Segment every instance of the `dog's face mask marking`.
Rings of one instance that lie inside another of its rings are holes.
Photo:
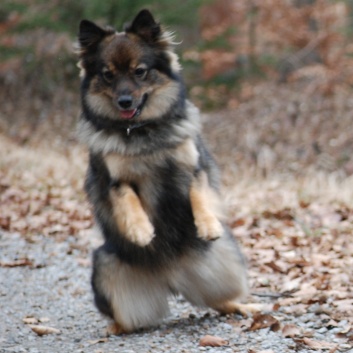
[[[148,11],[141,11],[124,32],[119,33],[109,28],[104,29],[87,20],[83,20],[80,25],[79,39],[80,53],[80,65],[83,79],[87,81],[87,93],[85,97],[85,103],[97,114],[105,118],[127,121],[144,120],[159,118],[162,111],[166,112],[177,99],[180,88],[177,75],[179,68],[176,57],[171,48],[171,39],[167,32],[164,32]]]

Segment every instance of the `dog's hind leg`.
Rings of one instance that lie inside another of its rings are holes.
[[[95,301],[99,310],[113,319],[114,323],[110,328],[110,332],[115,334],[131,332],[137,329],[158,324],[169,312],[167,297],[170,291],[163,273],[149,271],[139,268],[133,267],[121,261],[112,253],[108,253],[103,246],[97,249],[94,254],[93,263],[92,285],[95,297]]]
[[[195,305],[210,307],[220,312],[236,312],[235,301],[240,299],[246,296],[248,289],[246,269],[243,257],[239,250],[235,241],[231,237],[227,232],[222,238],[210,244],[210,248],[203,253],[194,253],[190,254],[185,258],[181,262],[172,279],[172,285],[175,290],[179,292],[190,302]]]

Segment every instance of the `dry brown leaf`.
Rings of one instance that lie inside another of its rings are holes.
[[[271,331],[276,332],[280,330],[281,328],[280,322],[278,321],[276,322],[270,326]]]
[[[301,279],[300,278],[296,278],[296,279],[286,281],[284,285],[282,286],[281,291],[284,292],[295,292],[299,290],[300,288],[301,283]]]
[[[301,335],[301,331],[299,327],[293,324],[288,324],[284,326],[282,330],[283,336],[287,338],[288,337],[292,338],[296,336],[300,336]]]
[[[38,320],[36,318],[32,317],[25,317],[24,319],[23,317],[23,322],[26,324],[30,325],[37,324],[38,322]]]
[[[216,336],[206,335],[200,339],[199,345],[202,346],[207,347],[205,346],[216,347],[224,346],[228,345],[229,342],[220,337]]]
[[[279,263],[279,261],[271,261],[263,264],[271,268],[274,272],[278,272],[284,274],[288,272],[287,269],[285,269],[284,265]]]
[[[338,325],[337,321],[336,321],[332,319],[325,325],[328,329],[332,329],[338,327]]]
[[[46,317],[42,317],[41,319],[40,317],[38,321],[42,323],[45,323],[50,321],[50,319]]]
[[[51,334],[59,334],[61,331],[55,328],[41,325],[29,325],[29,326],[37,335],[41,336]]]
[[[334,349],[337,345],[338,344],[331,343],[324,341],[318,341],[305,337],[302,339],[295,340],[297,343],[304,344],[312,349],[316,350],[323,349]]]
[[[91,345],[95,345],[99,343],[103,343],[108,342],[108,338],[102,338],[95,340],[91,340],[87,342]]]
[[[348,324],[345,328],[340,331],[339,333],[344,334],[346,334],[353,331],[350,330],[352,330],[351,325]]]
[[[27,258],[22,258],[24,259],[20,259],[8,262],[2,261],[0,263],[0,267],[6,267],[10,268],[15,267],[32,266],[33,266],[33,262]]]
[[[233,228],[240,227],[245,225],[246,223],[246,219],[242,218],[237,218],[232,221],[231,220],[230,227]]]
[[[77,258],[77,262],[80,266],[85,267],[90,267],[91,263],[91,260],[86,258]]]
[[[337,309],[344,312],[348,312],[352,311],[353,305],[353,299],[347,299],[345,300],[339,300],[334,302],[334,306],[338,308]]]
[[[335,353],[337,351],[338,347],[338,345],[335,345],[334,347],[330,349],[329,353]]]
[[[275,331],[278,331],[279,327],[279,323],[277,319],[272,316],[268,314],[258,314],[254,315],[252,324],[249,330],[252,331],[258,330],[263,328],[267,328],[269,327]]]
[[[353,340],[353,330],[349,324],[348,326],[344,328],[344,329],[337,333],[336,332],[336,337],[341,338],[349,339],[347,340],[350,342],[352,342]]]

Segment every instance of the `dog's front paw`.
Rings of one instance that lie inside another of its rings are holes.
[[[155,236],[154,228],[152,224],[147,220],[142,221],[130,225],[127,230],[127,236],[130,241],[139,246],[144,247],[151,243],[151,242]]]
[[[223,227],[220,221],[216,218],[212,216],[206,216],[201,219],[195,220],[195,222],[198,232],[198,237],[205,240],[210,241],[216,240],[217,239],[221,237],[224,231]]]

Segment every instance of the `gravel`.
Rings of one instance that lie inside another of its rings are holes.
[[[0,352],[25,353],[58,352],[62,353],[81,352],[107,353],[112,352],[126,353],[163,352],[182,352],[186,353],[207,352],[211,353],[222,352],[258,352],[269,350],[277,353],[294,352],[313,352],[304,346],[297,344],[292,338],[284,338],[280,331],[274,332],[267,328],[251,332],[246,329],[251,321],[235,315],[220,316],[214,311],[194,308],[180,297],[170,299],[171,315],[159,326],[128,335],[106,337],[106,330],[108,321],[98,313],[93,304],[93,299],[90,287],[90,252],[97,243],[96,239],[88,241],[72,237],[62,240],[39,236],[28,241],[19,235],[0,233],[0,311],[1,315],[0,326]],[[334,330],[315,329],[315,314],[309,313],[293,318],[281,312],[272,313],[282,324],[291,322],[312,330],[313,339],[337,343],[337,352],[353,352],[346,342],[335,337]],[[220,336],[229,342],[228,346],[218,347],[199,347],[199,340],[206,335]],[[61,333],[38,336],[23,319],[38,321],[38,324],[58,329]],[[28,265],[8,267],[20,259],[29,259]],[[343,322],[338,325],[345,327]]]

